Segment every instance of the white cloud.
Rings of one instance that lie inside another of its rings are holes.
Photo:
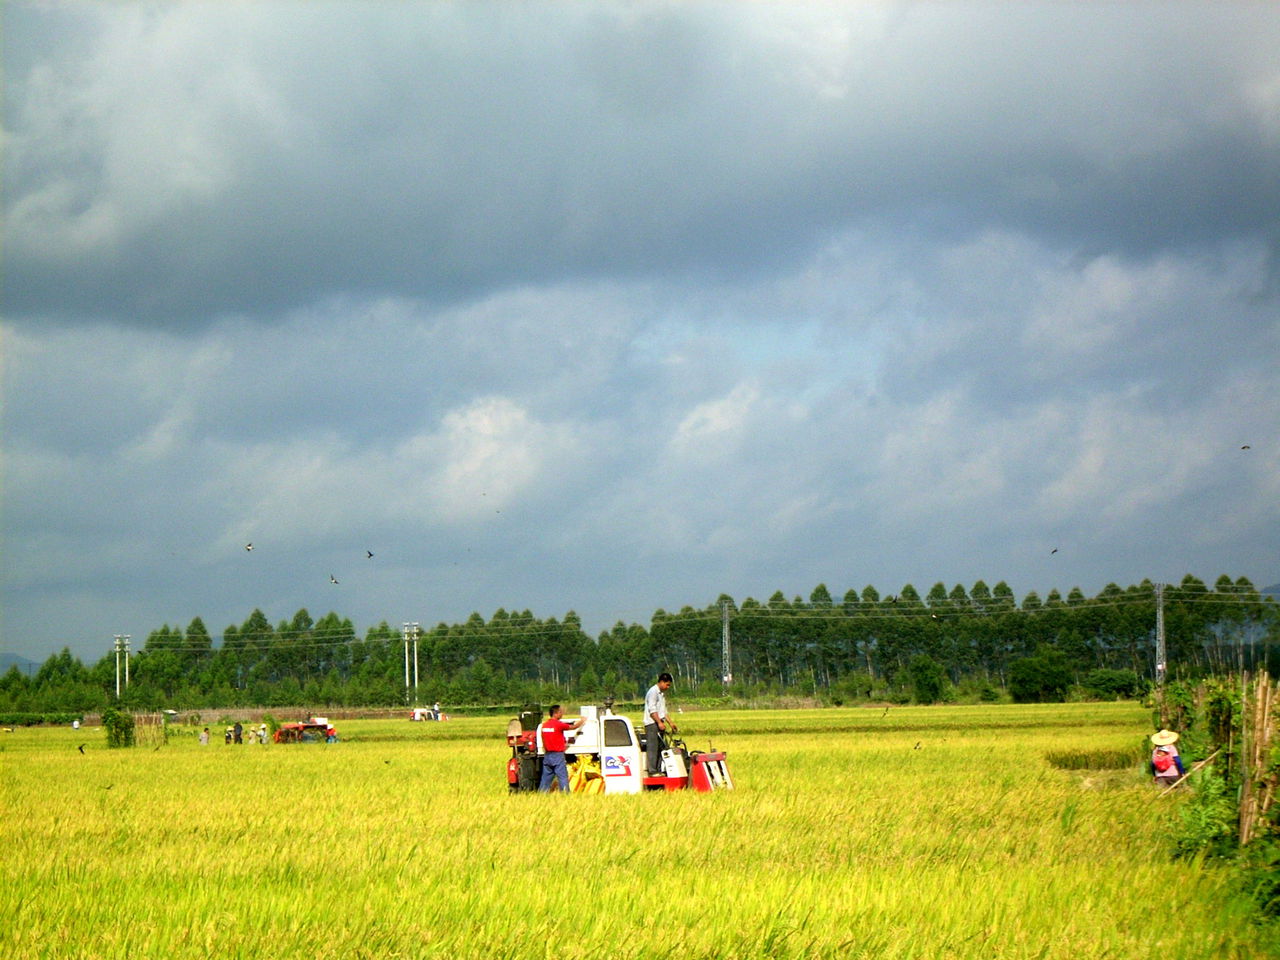
[[[672,442],[674,448],[684,454],[705,455],[710,450],[741,443],[750,431],[752,414],[760,399],[760,391],[753,383],[737,384],[727,396],[700,403],[683,418],[677,426]]]
[[[448,523],[482,519],[521,500],[550,475],[571,467],[577,457],[573,432],[562,426],[538,423],[524,408],[503,397],[483,397],[461,409],[445,414],[439,433],[427,441],[427,447],[437,451],[439,462],[431,472],[431,497],[438,512]]]
[[[1055,362],[1081,354],[1093,354],[1129,342],[1135,333],[1147,327],[1152,316],[1166,315],[1189,285],[1177,265],[1165,258],[1146,264],[1125,264],[1117,257],[1109,255],[1093,259],[1080,273],[1060,273],[1048,278],[1023,335],[1024,346],[1029,350],[1053,357]]]

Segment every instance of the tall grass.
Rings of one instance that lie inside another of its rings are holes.
[[[1040,707],[920,708],[688,714],[678,719],[691,747],[727,749],[738,789],[714,795],[507,796],[502,718],[475,718],[437,724],[347,721],[339,745],[197,746],[194,729],[159,749],[107,750],[98,730],[20,730],[1,739],[5,883],[0,891],[0,955],[11,958],[193,958],[752,957],[1249,957],[1266,955],[1278,942],[1226,896],[1226,880],[1200,863],[1173,861],[1164,838],[1174,803],[1159,803],[1138,767],[1099,777],[1053,768],[1044,757],[1052,750],[1124,750],[1145,732],[1146,714],[1130,704]]]

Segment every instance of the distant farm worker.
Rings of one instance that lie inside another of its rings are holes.
[[[259,743],[264,744],[268,743],[268,731],[266,723],[260,723],[258,730]]]
[[[208,745],[210,740],[210,735],[209,728],[205,727],[199,736],[199,743],[203,746]]]
[[[233,726],[233,742],[237,744],[243,744],[243,726],[240,721],[236,721]]]
[[[1176,744],[1180,734],[1164,728],[1149,737],[1154,747],[1151,760],[1155,783],[1165,788],[1172,786],[1185,772]]]
[[[661,752],[667,745],[662,731],[673,733],[678,729],[668,715],[664,693],[672,686],[673,680],[670,673],[665,672],[660,674],[656,684],[649,688],[645,697],[646,762],[649,776],[661,776],[662,772]]]
[[[233,729],[231,726],[227,726],[225,731],[224,738],[224,742],[231,745],[233,736]]]
[[[560,704],[551,705],[548,718],[540,724],[539,731],[544,751],[543,766],[539,788],[539,792],[550,792],[553,777],[557,782],[561,792],[568,792],[569,788],[568,774],[565,757],[566,743],[565,733],[582,728],[585,718],[579,718],[575,723],[571,724],[561,719],[563,711]]]

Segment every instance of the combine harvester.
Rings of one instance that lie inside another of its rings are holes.
[[[602,708],[592,705],[579,708],[584,724],[575,734],[570,732],[565,753],[570,776],[570,792],[618,794],[655,790],[671,791],[690,789],[701,793],[733,788],[724,752],[688,751],[681,740],[672,740],[663,752],[663,776],[646,775],[646,745],[644,732],[638,734],[631,720],[612,711],[613,699],[607,699]],[[508,723],[507,742],[512,754],[507,763],[508,786],[511,793],[537,791],[541,779],[544,751],[539,730],[543,717],[540,706],[530,705]]]

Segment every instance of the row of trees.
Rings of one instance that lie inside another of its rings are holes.
[[[1193,677],[1280,659],[1280,618],[1276,604],[1244,578],[1220,577],[1211,588],[1188,574],[1179,585],[1159,588],[1148,581],[1123,589],[1111,583],[1093,598],[1074,588],[1064,597],[1055,588],[1043,598],[1033,591],[1018,602],[1007,584],[944,587],[940,582],[923,596],[910,584],[884,597],[871,585],[837,599],[820,583],[806,599],[776,593],[763,604],[749,597],[739,605],[726,594],[702,609],[656,610],[648,627],[620,622],[592,639],[571,610],[562,620],[500,609],[487,619],[476,613],[461,624],[441,624],[421,632],[416,644],[417,699],[465,704],[639,695],[659,670],[674,672],[685,696],[724,693],[723,639],[727,628],[732,652],[730,693],[740,696],[799,694],[834,700],[868,697],[937,699],[956,686],[991,697],[1007,690],[1022,700],[1056,697],[1070,684],[1109,676],[1113,692],[1125,692],[1120,677],[1151,678],[1155,668],[1157,605],[1162,609],[1171,676]],[[152,632],[130,662],[130,683],[121,700],[139,709],[215,706],[392,705],[407,702],[404,631],[382,622],[359,637],[351,621],[332,612],[315,621],[305,609],[274,625],[256,609],[242,625],[226,627],[217,645],[198,616],[184,629],[165,625]],[[29,678],[14,669],[0,679],[0,711],[91,711],[114,702],[117,663],[114,652],[87,666],[64,649]]]

